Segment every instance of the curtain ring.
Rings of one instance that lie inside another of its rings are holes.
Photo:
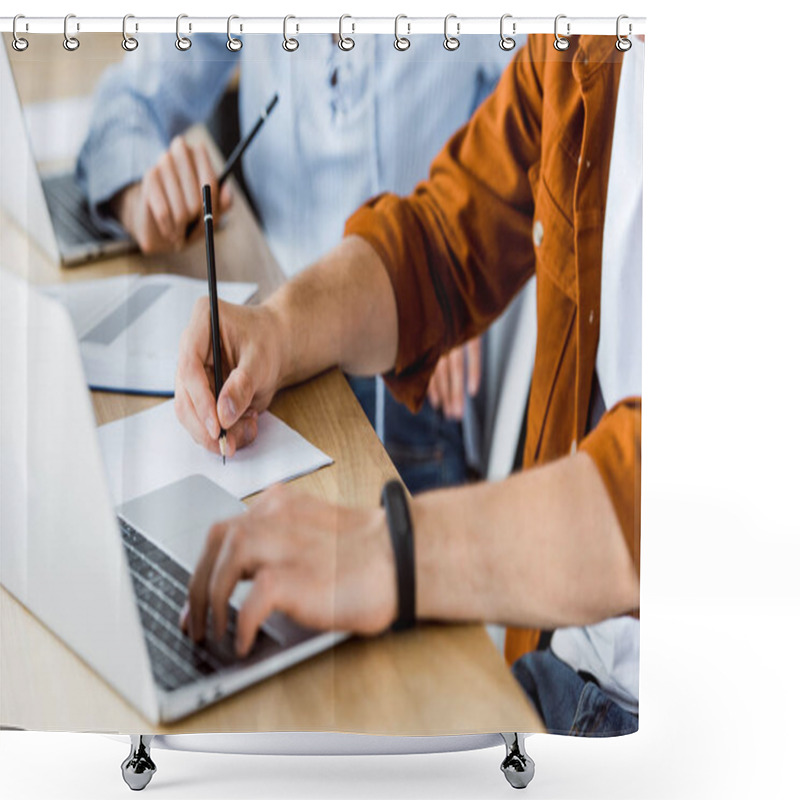
[[[568,49],[570,44],[569,40],[559,35],[558,28],[559,19],[565,19],[568,17],[564,14],[560,14],[555,17],[554,30],[555,37],[554,44],[554,48],[558,51],[564,51]],[[567,36],[570,36],[570,23],[568,20],[566,27]]]
[[[343,32],[343,24],[345,19],[353,19],[349,14],[345,14],[340,17],[339,24],[339,31],[338,46],[343,51],[349,51],[353,49],[355,45],[354,39],[350,37],[344,37]],[[351,23],[353,34],[355,31],[355,23]]]
[[[284,19],[283,28],[283,36],[284,40],[282,44],[283,49],[288,52],[293,52],[297,50],[299,46],[299,41],[295,38],[288,38],[288,24],[289,20],[293,20],[297,18],[291,15],[287,15]]]
[[[67,14],[64,19],[64,35],[63,48],[73,53],[81,44],[78,39],[68,34],[68,23],[70,19],[73,19],[77,16],[74,14]],[[76,22],[76,29],[79,30],[79,26]]]
[[[176,38],[175,45],[178,50],[182,51],[186,51],[190,49],[192,45],[191,39],[182,35],[180,31],[180,23],[182,19],[188,18],[188,14],[179,14],[176,19]],[[191,22],[188,29],[191,33]]]
[[[500,20],[500,38],[499,47],[506,52],[513,50],[516,46],[516,42],[512,37],[504,35],[504,23],[506,19],[512,19],[512,14],[504,14]],[[512,21],[512,35],[516,35],[516,23]]]
[[[411,45],[410,39],[399,36],[399,21],[402,19],[407,19],[406,15],[400,14],[395,19],[395,39],[394,46],[397,51],[405,51],[409,49]],[[410,24],[407,22],[407,32],[410,33]]]
[[[448,23],[450,19],[457,19],[456,14],[449,14],[445,17],[444,24],[444,38],[443,45],[445,49],[452,52],[458,49],[460,45],[460,40],[455,36],[450,36],[448,33]],[[457,22],[456,27],[456,34],[460,33],[460,22]]]
[[[124,50],[128,52],[132,52],[138,48],[139,43],[137,39],[128,35],[127,32],[127,20],[136,18],[131,14],[127,14],[123,17],[122,28],[122,40],[121,45]],[[138,24],[137,26],[136,25],[138,31]]]
[[[12,46],[16,52],[23,52],[28,48],[29,44],[28,40],[19,36],[17,32],[17,23],[19,19],[25,19],[25,15],[19,14],[13,17],[12,33],[13,35]]]
[[[228,17],[227,26],[227,34],[228,40],[225,45],[230,52],[237,52],[241,50],[243,46],[243,41],[231,35],[231,21],[240,18],[236,15],[232,15]]]
[[[627,51],[631,48],[632,44],[630,37],[632,33],[632,24],[628,21],[628,33],[626,36],[622,36],[620,32],[620,24],[623,19],[629,19],[627,15],[620,15],[617,19],[616,30],[617,38],[616,47],[619,51],[623,52]]]

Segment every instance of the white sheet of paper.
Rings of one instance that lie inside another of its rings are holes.
[[[332,463],[332,459],[268,411],[259,416],[258,435],[254,443],[240,450],[223,465],[221,456],[210,453],[196,443],[178,421],[174,409],[174,401],[168,401],[148,410],[101,426],[98,430],[100,445],[114,504],[118,505],[192,474],[202,474],[238,498],[243,498],[270,485],[295,478]]]
[[[42,291],[65,305],[71,317],[79,339],[83,365],[88,385],[92,388],[165,395],[173,394],[180,337],[190,319],[196,300],[207,295],[207,281],[168,274],[145,276],[125,276],[42,287]],[[239,304],[246,302],[256,291],[257,283],[219,282],[218,293],[221,300]],[[142,291],[156,292],[156,297],[134,313],[130,304],[136,302],[134,295]],[[106,335],[92,335],[104,327]]]

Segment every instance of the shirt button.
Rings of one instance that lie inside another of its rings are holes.
[[[541,245],[543,238],[544,231],[543,226],[541,220],[536,220],[534,224],[533,231],[533,238],[534,244],[537,248]]]
[[[573,438],[570,449],[570,455],[574,455],[576,453],[577,449],[577,440]]]
[[[588,318],[589,324],[593,324],[595,313],[594,315],[594,310],[590,310],[590,312]]]

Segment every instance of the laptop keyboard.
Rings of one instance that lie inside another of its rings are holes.
[[[179,615],[187,597],[190,574],[159,547],[121,518],[117,518],[133,581],[137,603],[155,680],[162,689],[169,691],[188,685],[234,665],[246,665],[280,651],[282,646],[260,629],[250,654],[244,660],[235,655],[235,639],[236,611],[229,604],[227,627],[223,638],[217,642],[209,634],[203,643],[197,644],[179,628]]]
[[[67,245],[81,245],[114,240],[115,237],[97,228],[92,221],[87,202],[73,174],[65,173],[45,178],[42,182],[46,200],[57,236]]]

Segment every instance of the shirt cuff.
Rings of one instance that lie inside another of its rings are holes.
[[[440,357],[447,349],[447,328],[434,292],[422,290],[421,282],[425,277],[430,282],[430,275],[419,275],[417,265],[429,263],[427,253],[414,251],[423,237],[414,235],[419,223],[406,202],[396,196],[385,194],[372,199],[353,214],[346,223],[344,235],[356,235],[367,241],[377,253],[391,281],[396,305],[399,337],[397,355],[393,369],[382,376],[393,397],[416,413],[424,402],[428,385]]]
[[[641,397],[623,399],[605,413],[598,424],[581,442],[579,449],[589,454],[598,470],[614,508],[638,576],[640,567],[641,488]]]
[[[92,220],[103,231],[116,235],[126,235],[126,231],[110,211],[109,202],[122,189],[141,180],[146,171],[155,164],[165,147],[151,132],[138,131],[130,126],[113,126],[94,132],[83,146],[76,167],[76,178],[87,199]]]

